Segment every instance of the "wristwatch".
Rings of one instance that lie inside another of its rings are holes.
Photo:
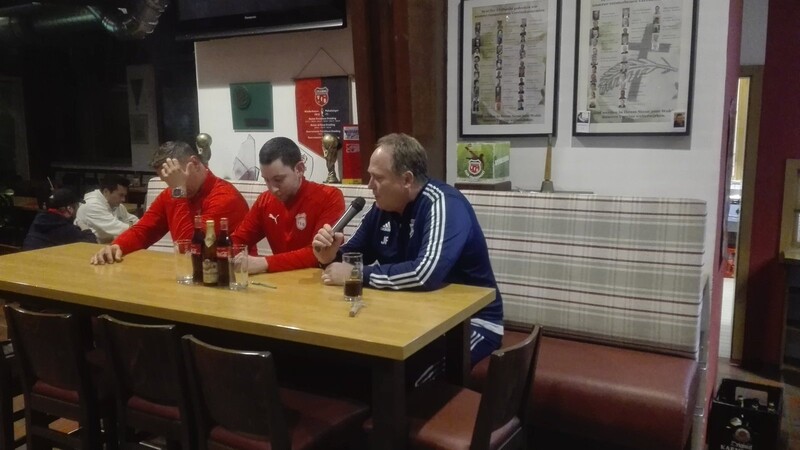
[[[171,194],[172,198],[185,198],[186,196],[186,192],[184,188],[182,187],[177,187],[172,189]]]

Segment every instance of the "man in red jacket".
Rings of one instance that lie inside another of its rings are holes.
[[[253,273],[285,271],[319,266],[310,244],[317,231],[326,223],[335,223],[344,212],[344,199],[340,190],[332,186],[317,184],[304,178],[305,166],[298,147],[290,138],[276,137],[265,143],[259,153],[260,171],[269,189],[260,195],[241,224],[232,235],[232,242],[252,246],[266,236],[273,254],[267,257],[249,256],[249,271]]]
[[[151,164],[161,178],[168,186],[153,202],[138,222],[93,256],[91,260],[92,264],[109,264],[122,261],[123,255],[151,246],[169,232],[173,240],[184,239],[191,239],[193,232],[193,217],[200,213],[204,220],[213,220],[218,224],[220,218],[228,217],[230,229],[234,231],[247,214],[248,206],[244,198],[232,184],[215,176],[206,166],[207,162],[195,149],[185,142],[177,141],[170,141],[161,145],[154,155]]]

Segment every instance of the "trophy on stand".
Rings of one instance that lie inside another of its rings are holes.
[[[208,164],[211,157],[211,150],[210,145],[212,144],[212,140],[211,136],[205,133],[199,133],[196,138],[196,144],[199,156],[201,160],[204,164]]]
[[[335,170],[335,164],[338,158],[339,140],[335,135],[325,133],[322,138],[323,155],[326,161],[326,165],[328,170],[328,175],[325,183],[333,184],[340,183]]]
[[[540,193],[554,193],[554,186],[551,180],[551,171],[552,155],[551,136],[548,135],[547,142],[547,147],[545,167],[545,172],[544,179],[541,186]]]

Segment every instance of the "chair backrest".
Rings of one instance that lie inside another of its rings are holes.
[[[515,345],[497,350],[491,354],[486,384],[483,391],[473,434],[471,448],[488,448],[492,432],[503,426],[516,416],[521,425],[526,423],[528,394],[533,380],[540,342],[541,326],[535,326],[529,336]]]
[[[272,449],[289,449],[291,445],[283,409],[280,401],[273,356],[268,352],[241,351],[222,348],[207,344],[189,335],[183,337],[184,351],[189,373],[189,383],[193,395],[201,448],[205,448],[211,429],[218,425],[231,431],[270,439]]]
[[[106,355],[114,375],[116,392],[124,403],[132,396],[137,396],[152,402],[179,407],[183,418],[187,410],[188,389],[185,366],[180,349],[180,338],[174,325],[147,325],[131,323],[119,320],[107,315],[101,315],[100,322],[103,332]]]
[[[81,399],[93,395],[87,362],[84,355],[90,347],[86,334],[81,332],[77,319],[70,314],[39,313],[26,310],[17,305],[5,305],[6,318],[15,353],[19,359],[25,391],[29,393],[34,384],[40,380],[50,385],[63,389],[77,391]]]
[[[0,256],[10,254],[17,253],[22,251],[21,247],[14,246],[12,245],[0,244]]]

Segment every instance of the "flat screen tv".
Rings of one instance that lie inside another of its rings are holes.
[[[246,35],[300,31],[318,29],[343,28],[346,24],[346,0],[177,0],[178,16],[178,28],[176,37],[180,40],[201,40]]]

